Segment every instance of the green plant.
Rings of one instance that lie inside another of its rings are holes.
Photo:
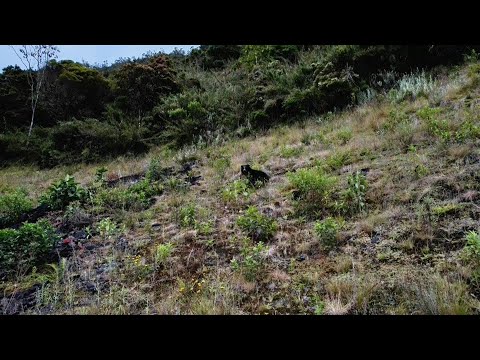
[[[367,210],[366,198],[365,197],[367,188],[367,184],[366,177],[358,171],[348,177],[348,188],[344,195],[345,201],[350,205],[351,213],[364,212]]]
[[[245,212],[245,214],[241,216],[237,219],[237,223],[240,228],[251,238],[256,241],[263,241],[268,240],[274,235],[276,231],[278,226],[276,221],[260,213],[257,207],[251,205]]]
[[[325,174],[321,167],[316,167],[309,169],[300,169],[294,173],[288,173],[287,176],[290,182],[290,186],[297,192],[295,203],[300,214],[308,216],[316,216],[320,213],[324,212],[330,208],[331,204],[331,194],[337,181],[335,177],[329,176]]]
[[[100,235],[104,240],[108,240],[118,235],[123,232],[123,229],[121,228],[114,222],[109,218],[104,218],[99,222],[97,226],[97,230],[99,231]]]
[[[469,231],[466,236],[466,244],[464,248],[464,253],[467,259],[479,265],[480,265],[480,236],[477,232],[473,231]]]
[[[300,155],[301,155],[304,150],[302,147],[296,147],[286,146],[282,146],[280,150],[280,153],[281,157],[286,158],[296,157]]]
[[[161,162],[159,157],[153,157],[150,162],[145,176],[148,181],[151,182],[160,180],[162,176],[162,171]]]
[[[264,266],[265,254],[267,249],[265,245],[261,242],[253,246],[249,244],[248,240],[245,240],[244,244],[241,251],[240,257],[232,259],[231,262],[232,270],[241,272],[245,277],[249,282],[255,280]]]
[[[431,75],[427,76],[424,71],[420,71],[422,72],[413,73],[405,75],[399,80],[395,88],[390,91],[388,95],[392,101],[400,102],[405,99],[409,97],[416,98],[420,96],[426,96],[431,93],[434,89],[436,85],[435,81],[432,79]]]
[[[441,217],[446,215],[447,214],[453,213],[459,210],[460,208],[461,207],[457,204],[456,204],[450,203],[452,204],[441,205],[443,206],[437,206],[432,208],[432,213],[436,216]]]
[[[313,298],[314,302],[314,314],[317,315],[323,315],[324,313],[325,306],[325,302],[317,295],[316,294]]]
[[[149,178],[146,178],[129,187],[127,191],[132,194],[137,194],[140,198],[145,199],[149,202],[152,197],[159,195],[163,192],[163,185],[153,182],[151,182]]]
[[[228,157],[222,157],[220,158],[215,160],[213,164],[214,169],[221,179],[223,179],[225,175],[226,171],[231,165],[231,159]]]
[[[157,264],[164,265],[170,257],[174,250],[174,245],[169,242],[164,244],[160,244],[155,247],[155,264]]]
[[[328,250],[334,248],[336,244],[338,230],[342,227],[343,223],[342,222],[330,217],[329,217],[321,221],[316,222],[314,226],[314,230],[317,236],[318,237],[323,248]]]
[[[144,179],[131,186],[128,188],[117,187],[113,188],[105,188],[98,190],[92,200],[93,203],[99,212],[103,212],[105,208],[110,209],[137,210],[144,210],[150,206],[153,201],[153,197],[162,193],[164,188],[162,184],[155,183],[151,183],[148,179]]]
[[[325,164],[327,166],[327,170],[335,171],[336,170],[341,168],[346,165],[350,164],[353,161],[351,152],[346,151],[336,151],[326,159]]]
[[[384,130],[388,131],[392,131],[393,130],[399,125],[408,123],[409,119],[409,116],[403,109],[395,107],[389,111],[388,116],[386,120],[382,126]]]
[[[439,137],[446,142],[450,141],[453,136],[453,132],[450,131],[450,127],[449,122],[445,119],[441,120],[437,117],[442,113],[442,108],[435,108],[425,107],[417,111],[417,115],[426,122],[427,126],[427,130],[431,135]]]
[[[74,177],[66,174],[65,178],[51,185],[48,189],[46,194],[42,195],[41,200],[40,198],[41,203],[48,205],[51,209],[56,210],[62,209],[66,207],[70,202],[77,200],[81,201],[85,200],[86,196],[86,191],[77,183],[75,181]]]
[[[169,177],[165,182],[165,187],[170,190],[174,191],[181,190],[185,189],[185,185],[180,179],[173,177]]]
[[[237,180],[227,185],[225,189],[222,192],[222,197],[224,201],[229,202],[237,202],[241,199],[248,199],[252,191],[248,184],[247,180],[240,179],[242,180]]]
[[[18,189],[10,193],[0,195],[0,226],[3,226],[17,222],[23,214],[31,210],[33,206],[31,200],[26,196],[28,195],[26,191]]]
[[[8,229],[0,230],[0,274],[2,271],[9,272],[19,267],[28,269],[35,264],[39,264],[45,261],[51,253],[55,244],[60,238],[56,235],[55,230],[49,222],[45,220],[41,220],[35,223],[24,223],[18,230]]]
[[[101,185],[105,185],[107,181],[106,176],[107,171],[108,171],[106,167],[101,167],[97,169],[95,173],[95,182]]]
[[[178,212],[178,216],[180,224],[183,227],[191,227],[195,226],[196,222],[196,212],[197,214],[196,206],[193,204],[189,204],[185,206],[180,208]]]
[[[353,134],[352,129],[348,128],[345,128],[337,132],[337,137],[342,145],[347,143],[353,136]]]
[[[213,221],[209,220],[211,221],[196,222],[195,227],[200,235],[205,235],[207,236],[212,234],[214,230],[213,223]]]
[[[468,118],[461,124],[460,128],[456,131],[455,135],[455,139],[460,142],[464,141],[468,139],[475,139],[480,137],[480,126],[474,123],[474,119]]]

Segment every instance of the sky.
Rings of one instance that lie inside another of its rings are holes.
[[[192,48],[199,45],[58,45],[60,51],[57,60],[71,60],[79,62],[85,61],[92,65],[96,63],[103,64],[104,60],[110,64],[121,57],[126,58],[139,57],[143,54],[149,51],[156,52],[162,50],[168,54],[176,47],[184,50],[187,52]],[[21,66],[21,62],[17,57],[12,49],[7,45],[0,45],[0,71],[7,66],[16,64]]]

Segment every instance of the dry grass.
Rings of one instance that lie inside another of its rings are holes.
[[[160,156],[162,166],[171,166],[190,158],[196,158],[202,184],[183,191],[169,190],[162,194],[151,209],[140,212],[123,212],[120,217],[127,227],[124,237],[128,244],[127,250],[115,250],[115,241],[104,241],[95,235],[91,240],[97,247],[93,253],[84,253],[69,259],[69,270],[60,281],[52,282],[32,312],[91,314],[235,314],[256,313],[263,309],[270,313],[312,313],[311,300],[316,296],[324,301],[324,314],[455,314],[478,313],[478,302],[472,297],[466,280],[471,274],[459,260],[459,239],[471,223],[479,219],[478,212],[468,210],[449,213],[430,220],[426,200],[432,201],[432,207],[467,202],[479,206],[478,165],[475,160],[476,139],[440,145],[415,114],[426,106],[442,106],[451,115],[454,130],[463,118],[465,85],[475,97],[479,90],[473,87],[466,69],[455,79],[442,79],[429,97],[401,104],[380,100],[337,114],[334,119],[324,123],[314,121],[270,130],[264,134],[202,149],[190,147],[174,152],[159,147],[139,158],[120,158],[108,163],[71,166],[45,170],[17,166],[0,170],[0,184],[9,187],[25,187],[35,199],[52,183],[68,173],[83,185],[90,182],[99,166],[107,166],[109,177],[118,177],[144,171],[153,157]],[[313,221],[296,216],[293,196],[285,192],[288,181],[284,173],[315,165],[325,166],[327,172],[340,178],[331,200],[338,200],[347,187],[347,177],[357,170],[366,169],[368,213],[345,217],[338,248],[329,253],[323,252],[313,234]],[[236,225],[237,218],[248,205],[254,205],[278,222],[278,231],[267,245],[269,249],[262,272],[255,281],[247,281],[232,269],[230,261],[241,253],[244,235]],[[271,174],[270,183],[243,199],[232,204],[222,198],[222,191],[239,177],[240,166],[248,163]],[[163,267],[143,273],[138,266],[126,266],[131,256],[139,256],[143,267],[153,266],[156,245],[170,242],[176,247]],[[193,224],[183,228],[178,217],[179,209],[190,203],[198,209]],[[392,110],[405,113],[410,120],[388,132],[384,126],[389,122]],[[92,294],[85,291],[79,279],[105,285],[98,293]],[[198,225],[212,221],[211,233],[203,234]],[[278,310],[272,305],[279,297],[289,306]],[[32,280],[18,278],[19,284]],[[349,158],[341,159],[338,154],[346,154]],[[450,259],[448,264],[437,259]]]

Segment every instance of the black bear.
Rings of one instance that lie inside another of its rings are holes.
[[[241,173],[245,176],[246,176],[252,186],[256,186],[264,184],[268,181],[270,177],[265,172],[257,170],[252,169],[249,165],[241,165]]]

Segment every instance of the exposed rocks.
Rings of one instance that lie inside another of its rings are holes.
[[[30,288],[26,290],[19,291],[4,297],[0,301],[0,314],[9,315],[14,315],[22,313],[36,305],[36,295],[37,291],[41,288],[41,284],[35,284]]]

